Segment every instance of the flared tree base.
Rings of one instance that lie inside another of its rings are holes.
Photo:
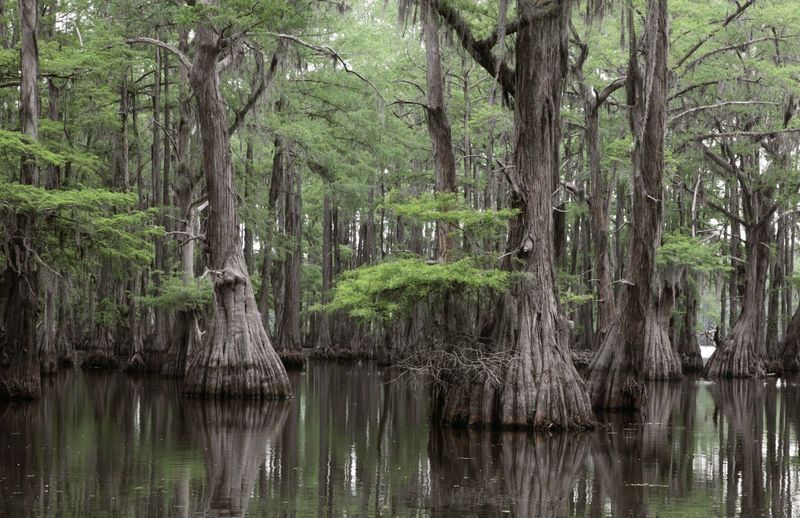
[[[461,375],[456,371],[432,390],[433,418],[444,424],[459,426],[482,426],[544,430],[578,430],[591,429],[595,422],[584,382],[573,365],[566,338],[568,330],[558,314],[554,302],[549,299],[550,294],[532,288],[528,279],[517,285],[516,296],[506,295],[500,301],[499,320],[494,323],[494,341],[503,353],[486,356],[486,374]],[[482,363],[480,358],[470,363],[477,366]]]
[[[703,360],[701,355],[698,351],[697,353],[684,354],[680,354],[682,371],[685,374],[702,372],[704,368]]]
[[[609,327],[606,335],[589,368],[587,379],[586,383],[593,407],[597,409],[614,410],[637,410],[641,406],[645,393],[645,388],[642,380],[637,374],[632,356],[624,345],[624,336],[617,318]]]
[[[57,374],[59,364],[58,360],[57,355],[54,351],[50,352],[46,352],[42,351],[40,354],[40,372],[42,376],[48,376]]]
[[[231,266],[213,273],[214,293],[213,314],[199,351],[190,358],[184,381],[183,394],[190,397],[211,398],[283,398],[292,396],[292,389],[284,366],[273,348],[262,322],[242,258],[233,257]]]
[[[654,316],[648,320],[646,327],[644,365],[643,374],[644,380],[675,380],[682,378],[682,369],[680,357],[671,344],[666,325],[658,322],[657,318]]]
[[[766,359],[756,351],[755,333],[747,329],[746,322],[742,325],[738,323],[722,343],[718,345],[705,367],[704,374],[706,378],[738,378],[761,377],[766,376]]]

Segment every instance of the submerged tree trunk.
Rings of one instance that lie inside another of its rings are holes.
[[[39,278],[36,266],[33,235],[34,225],[33,216],[19,213],[14,219],[15,226],[3,229],[8,239],[5,251],[5,267],[0,284],[0,399],[36,398],[40,396],[40,369],[36,336],[36,325],[38,316]],[[38,48],[36,36],[37,16],[37,0],[19,0],[21,77],[20,86],[20,125],[23,133],[35,141],[38,137],[38,99],[36,87],[38,76]],[[37,185],[39,181],[38,167],[32,157],[24,156],[21,161],[20,182],[27,185]]]
[[[499,376],[499,386],[454,380],[434,393],[434,417],[451,424],[568,429],[589,428],[595,423],[584,384],[572,363],[567,339],[568,332],[566,320],[560,313],[555,293],[553,243],[552,181],[559,168],[560,107],[567,62],[567,26],[570,9],[569,0],[558,1],[554,13],[544,17],[537,15],[535,2],[521,0],[518,5],[521,19],[530,18],[530,23],[518,32],[516,46],[516,87],[515,118],[517,138],[514,160],[516,170],[512,177],[514,193],[513,206],[521,210],[511,223],[504,268],[524,272],[509,294],[502,297],[493,326],[492,334],[497,348],[507,355],[507,361]]]
[[[213,286],[213,307],[208,328],[199,351],[190,360],[184,382],[184,394],[205,397],[288,397],[292,392],[287,374],[269,339],[258,310],[246,266],[238,230],[232,164],[225,105],[220,92],[218,62],[226,43],[209,20],[201,20],[195,35],[196,50],[190,73],[190,82],[197,104],[197,116],[202,142],[203,167],[208,192],[209,212],[207,227],[207,240],[209,252],[209,268]],[[198,1],[208,7],[216,7],[216,0]]]
[[[243,401],[221,403],[217,401],[195,401],[188,404],[187,412],[192,431],[205,450],[206,482],[198,510],[198,516],[221,517],[242,517],[248,515],[248,507],[256,487],[260,470],[264,469],[267,454],[276,450],[289,414],[289,403],[280,401],[265,402]]]
[[[630,41],[630,57],[628,71],[628,91],[631,125],[635,143],[633,162],[634,173],[633,222],[626,267],[627,278],[620,291],[618,310],[591,365],[587,382],[593,405],[598,408],[621,409],[640,408],[644,394],[643,376],[668,377],[675,354],[669,343],[668,334],[657,332],[647,333],[657,327],[659,290],[657,283],[655,252],[660,240],[663,215],[662,196],[662,178],[664,167],[664,142],[668,81],[667,66],[669,41],[668,30],[667,0],[649,0],[645,30],[647,57],[647,77],[642,77],[638,65],[632,13],[629,13]]]

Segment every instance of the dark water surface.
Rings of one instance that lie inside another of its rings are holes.
[[[305,372],[293,375],[296,397],[289,402],[205,402],[178,398],[178,383],[153,377],[135,378],[118,373],[94,375],[72,370],[46,381],[42,401],[23,405],[0,403],[0,516],[18,518],[29,516],[79,517],[240,516],[478,516],[487,517],[612,516],[705,517],[714,516],[777,517],[800,516],[800,387],[793,381],[776,380],[709,382],[699,381],[650,385],[647,418],[612,416],[595,433],[552,435],[442,429],[427,422],[425,390],[391,382],[389,374],[374,366],[311,362]]]

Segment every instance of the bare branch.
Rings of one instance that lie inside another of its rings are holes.
[[[756,138],[773,137],[777,135],[800,132],[800,128],[789,128],[785,129],[780,129],[765,131],[735,131],[729,132],[709,133],[699,134],[694,137],[695,140],[704,140],[713,138],[734,137],[747,137]]]

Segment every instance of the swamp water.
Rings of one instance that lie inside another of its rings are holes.
[[[425,389],[391,381],[391,375],[371,364],[353,365],[310,361],[305,372],[291,374],[296,398],[286,402],[202,401],[178,398],[179,383],[157,377],[130,377],[119,372],[99,374],[70,370],[44,381],[42,400],[26,404],[0,403],[0,517],[20,518],[30,516],[77,517],[267,516],[284,517],[342,516],[529,517],[629,517],[800,516],[800,385],[791,380],[688,381],[650,385],[646,418],[611,414],[594,433],[549,435],[528,433],[443,429],[427,421]]]

